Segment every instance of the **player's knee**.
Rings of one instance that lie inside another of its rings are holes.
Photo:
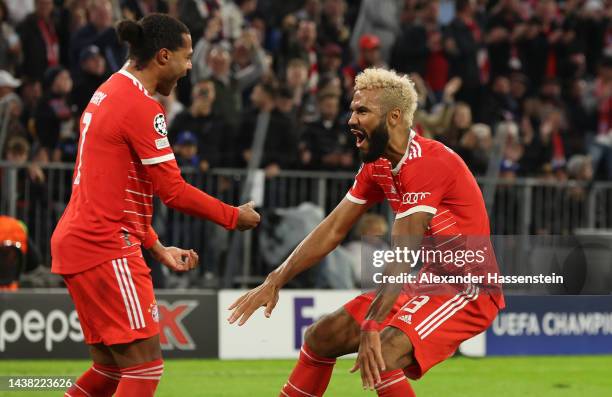
[[[324,325],[321,324],[321,319],[311,325],[306,329],[304,337],[304,341],[312,350],[318,354],[322,354],[322,344],[325,340],[324,335]]]
[[[305,335],[305,342],[308,346],[314,352],[324,357],[338,357],[345,354],[356,352],[359,344],[360,329],[354,319],[347,313],[341,309],[333,313],[324,316],[307,328]]]
[[[394,327],[386,327],[381,333],[381,350],[386,370],[394,370],[404,368],[412,364],[413,362],[413,346],[406,334]]]

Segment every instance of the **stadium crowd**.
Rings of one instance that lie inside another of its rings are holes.
[[[16,164],[31,163],[19,173],[19,190],[26,178],[31,200],[45,200],[46,174],[41,164],[76,161],[80,115],[97,87],[124,64],[128,49],[118,41],[113,25],[122,18],[138,19],[151,12],[170,13],[186,23],[193,37],[193,68],[170,97],[157,97],[166,109],[169,135],[179,166],[191,166],[203,173],[215,168],[245,168],[253,156],[251,148],[259,113],[270,113],[260,166],[270,179],[286,169],[338,171],[355,171],[361,163],[353,139],[346,125],[355,76],[367,67],[388,67],[410,75],[420,96],[414,128],[418,133],[441,141],[461,155],[475,175],[483,175],[493,167],[500,178],[535,177],[550,181],[612,179],[612,0],[282,0],[0,0],[0,110],[7,106],[6,132],[1,159]],[[498,163],[491,161],[492,147],[504,139]]]
[[[159,98],[167,110],[170,136],[180,164],[196,166],[203,172],[215,167],[244,167],[248,161],[257,113],[271,112],[262,164],[269,177],[284,169],[331,170],[356,170],[359,160],[345,123],[355,75],[369,66],[385,66],[411,75],[421,96],[415,127],[418,133],[440,140],[461,154],[475,174],[483,174],[487,168],[490,148],[500,121],[511,122],[500,168],[503,176],[543,176],[580,179],[612,177],[612,0],[522,1],[324,0],[283,1],[259,0],[127,0],[115,1],[1,0],[0,5],[0,99],[12,103],[4,159],[40,163],[75,160],[78,137],[78,118],[98,85],[123,65],[126,54],[112,27],[119,18],[139,18],[150,12],[168,12],[180,18],[191,30],[194,44],[193,69],[170,98]],[[40,180],[45,175],[33,168],[29,177]]]

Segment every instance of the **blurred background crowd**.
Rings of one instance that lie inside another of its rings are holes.
[[[414,128],[418,133],[438,139],[461,154],[475,174],[482,175],[487,169],[489,149],[499,121],[511,122],[500,166],[503,176],[538,176],[564,179],[609,178],[612,174],[612,0],[531,1],[527,0],[430,0],[119,0],[0,0],[0,100],[11,102],[3,159],[16,162],[74,162],[80,115],[98,85],[125,63],[126,47],[118,42],[112,25],[120,18],[138,19],[150,12],[167,12],[180,18],[191,30],[194,48],[193,69],[169,98],[158,98],[166,107],[171,137],[180,165],[192,165],[204,172],[213,167],[244,167],[248,161],[257,113],[271,112],[262,165],[269,177],[284,169],[330,170],[355,170],[359,162],[352,137],[347,134],[346,122],[355,74],[370,66],[384,66],[412,76],[421,98]],[[45,178],[34,167],[30,173],[31,178]]]
[[[117,40],[113,25],[122,18],[138,19],[151,12],[171,13],[190,28],[193,42],[193,68],[171,96],[157,98],[166,108],[170,138],[179,164],[205,175],[214,169],[245,168],[253,156],[252,145],[259,113],[270,113],[260,166],[271,181],[284,170],[331,171],[356,171],[360,162],[353,138],[346,125],[355,76],[366,67],[388,67],[412,77],[420,97],[414,128],[419,134],[442,141],[461,155],[476,176],[491,175],[510,182],[518,177],[530,177],[549,182],[608,180],[612,177],[612,0],[209,0],[0,0],[0,106],[0,130],[6,131],[0,142],[2,160],[15,165],[28,164],[19,174],[17,185],[21,192],[27,184],[28,197],[43,200],[50,182],[46,167],[57,162],[73,163],[76,159],[80,115],[96,88],[125,63],[127,48]],[[365,235],[387,230],[384,218],[373,215],[359,226]],[[547,225],[531,225],[530,232],[562,232],[568,228]],[[512,216],[506,208],[518,208],[519,196],[504,200],[504,217]],[[584,190],[570,191],[572,200],[586,201]],[[536,215],[555,205],[531,208]],[[515,233],[520,230],[499,226],[494,230]],[[67,185],[62,197],[70,193],[70,181],[53,182]],[[559,210],[550,216],[553,221],[565,212]],[[494,224],[497,217],[489,208]],[[495,156],[494,147],[503,149]],[[543,196],[542,203],[552,203]]]

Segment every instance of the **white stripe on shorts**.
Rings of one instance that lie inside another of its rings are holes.
[[[478,299],[479,289],[472,285],[464,292],[468,295],[462,295],[461,297],[438,314],[422,328],[418,332],[422,340],[424,339],[449,318],[464,307],[470,302]]]
[[[128,317],[131,329],[135,329],[134,322],[132,318],[131,309],[128,303],[128,300],[126,294],[121,277],[119,273],[118,267],[116,261],[112,260],[112,264],[114,269],[119,288],[121,292],[125,307]]]
[[[128,278],[129,284],[131,287],[135,301],[135,304],[140,321],[141,327],[142,329],[146,326],[141,307],[137,293],[131,274],[128,264],[127,258],[122,258],[124,268],[126,272]]]

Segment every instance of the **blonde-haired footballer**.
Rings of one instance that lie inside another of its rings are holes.
[[[395,247],[402,247],[399,237],[408,236],[414,243],[409,249],[418,249],[424,236],[448,236],[447,243],[461,236],[490,236],[489,222],[481,192],[474,178],[460,157],[441,143],[421,137],[411,129],[417,96],[411,80],[390,70],[370,68],[358,75],[348,123],[364,163],[357,174],[354,185],[335,209],[315,228],[283,263],[269,275],[263,284],[245,294],[230,306],[230,323],[238,321],[241,326],[260,306],[266,306],[265,315],[269,317],[278,300],[278,291],[293,277],[314,265],[340,244],[357,220],[375,204],[387,199],[396,215],[392,230]],[[279,394],[286,397],[322,396],[327,388],[336,358],[349,353],[359,352],[353,371],[360,369],[364,388],[375,388],[378,396],[415,396],[407,378],[418,379],[433,366],[451,356],[461,342],[486,330],[504,305],[503,296],[499,290],[491,292],[472,283],[450,294],[411,295],[402,291],[403,287],[395,284],[383,284],[375,291],[358,296],[333,313],[322,317],[307,329],[298,362]],[[393,264],[386,269],[396,274],[400,268]]]

